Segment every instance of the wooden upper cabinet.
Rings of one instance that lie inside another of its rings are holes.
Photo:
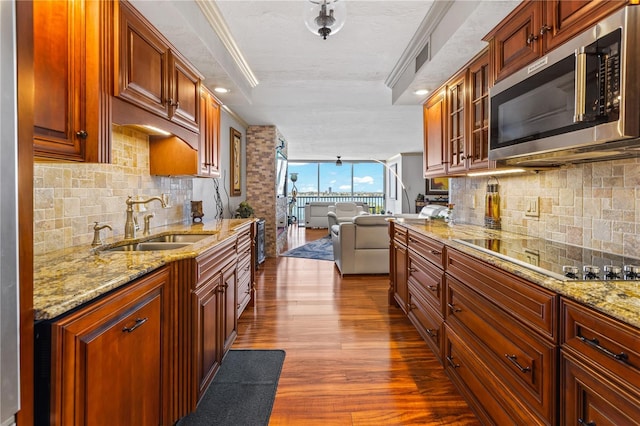
[[[548,51],[558,46],[589,27],[595,24],[604,17],[628,3],[626,1],[614,0],[605,1],[585,0],[555,0],[545,2],[545,18],[541,30],[544,33],[542,38],[544,45],[544,50]]]
[[[180,58],[176,52],[171,51],[169,56],[170,84],[169,112],[171,120],[195,132],[199,132],[199,122],[200,80],[199,74],[183,60]]]
[[[448,173],[455,173],[465,171],[467,162],[466,143],[466,123],[465,112],[467,109],[467,102],[468,96],[466,95],[467,79],[467,71],[466,69],[455,77],[451,82],[447,84],[447,97],[446,101],[447,111],[446,115],[447,123],[447,131],[445,151],[447,160],[446,164]]]
[[[110,162],[109,82],[110,74],[106,65],[110,52],[104,42],[111,27],[111,2],[79,1],[62,1],[38,1],[33,3],[34,67],[34,154],[36,158],[45,159],[96,162]]]
[[[445,99],[446,91],[440,90],[437,94],[433,96],[425,103],[423,111],[424,115],[423,119],[424,125],[424,150],[423,161],[424,177],[443,176],[446,172],[446,164],[445,135],[446,127],[445,118],[446,110]]]
[[[160,35],[152,28],[143,21],[128,3],[121,2],[119,18],[119,68],[117,69],[116,88],[115,94],[119,97],[157,114],[163,116],[168,116],[168,82],[167,73],[169,48]]]
[[[203,86],[201,91],[200,100],[200,112],[201,116],[200,123],[201,127],[200,132],[200,144],[198,152],[199,160],[199,175],[209,177],[220,177],[220,105],[212,93]]]
[[[543,1],[525,1],[519,6],[483,39],[490,42],[490,53],[493,58],[495,75],[494,80],[499,80],[511,74],[542,55],[542,45],[538,34],[542,25]]]
[[[594,0],[559,0],[549,1],[527,0],[522,3],[483,39],[490,42],[492,59],[494,63],[495,81],[502,79],[525,66],[576,35],[584,31],[617,9],[625,5],[627,1],[617,0],[606,1]]]
[[[489,163],[488,157],[489,147],[488,135],[489,121],[489,89],[491,81],[490,77],[489,54],[487,49],[473,61],[469,67],[469,96],[470,100],[468,118],[469,116],[469,131],[467,139],[467,169],[473,169],[494,167],[495,162]]]
[[[126,2],[120,2],[119,31],[117,38],[118,57],[116,62],[115,95],[120,98],[161,117],[172,121],[196,133],[199,131],[199,91],[201,75],[177,53],[157,30],[153,27],[131,6]]]

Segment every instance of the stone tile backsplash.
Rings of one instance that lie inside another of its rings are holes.
[[[560,168],[522,175],[498,176],[500,185],[502,230],[586,247],[618,254],[640,258],[640,159],[625,159],[564,166]],[[488,177],[451,178],[451,202],[455,204],[456,217],[459,221],[480,225],[484,225],[484,200]],[[527,197],[539,197],[539,217],[525,217]],[[474,196],[476,207],[472,209]]]
[[[113,125],[112,133],[112,164],[45,162],[35,162],[34,167],[34,253],[39,254],[76,245],[90,244],[93,238],[93,225],[95,221],[112,226],[113,232],[105,228],[102,232],[103,238],[123,236],[127,195],[141,196],[145,198],[166,193],[170,194],[171,207],[164,209],[155,201],[147,204],[147,213],[138,213],[141,230],[143,223],[143,215],[154,212],[155,216],[151,221],[152,227],[190,220],[190,203],[192,195],[192,178],[150,176],[149,171],[149,145],[147,135],[131,129]]]

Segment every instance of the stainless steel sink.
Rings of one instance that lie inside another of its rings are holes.
[[[156,251],[171,250],[184,247],[192,244],[194,242],[172,242],[144,241],[146,242],[133,243],[117,246],[110,248],[102,250],[104,251]]]
[[[175,233],[151,239],[145,241],[145,243],[153,243],[157,242],[164,243],[192,243],[197,242],[205,238],[212,236],[214,234],[185,234]]]

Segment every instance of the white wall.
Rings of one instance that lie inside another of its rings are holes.
[[[423,169],[422,158],[422,153],[403,153],[387,159],[386,163],[388,167],[392,167],[393,163],[397,165],[397,174],[404,185],[404,192],[400,183],[397,186],[397,199],[391,199],[388,197],[389,191],[389,182],[387,182],[387,187],[386,210],[395,213],[415,213],[415,200],[418,193],[425,194],[426,182],[422,174]],[[389,173],[387,168],[386,173],[387,180],[389,177]]]
[[[221,177],[214,180],[218,182],[218,190],[223,207],[223,218],[232,218],[238,205],[246,198],[246,128],[225,110],[221,108],[220,129],[220,149]],[[231,197],[230,192],[230,130],[231,126],[242,134],[242,175],[241,179],[242,189],[240,196]],[[217,210],[216,205],[216,192],[215,183],[213,178],[193,178],[193,200],[203,200],[204,220],[210,220],[215,218]]]

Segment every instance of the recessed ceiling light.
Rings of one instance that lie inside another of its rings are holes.
[[[222,94],[230,92],[228,91],[230,90],[222,87],[215,87],[214,90],[216,93],[220,93]]]
[[[414,91],[414,94],[417,95],[425,95],[429,93],[429,90],[425,89],[421,89]]]

